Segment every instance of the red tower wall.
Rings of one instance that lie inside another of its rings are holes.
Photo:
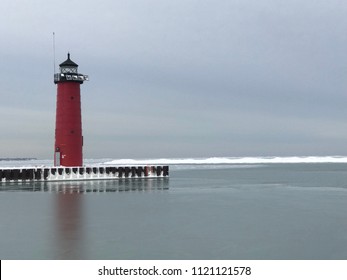
[[[81,110],[80,87],[80,83],[72,81],[67,81],[57,83],[57,99],[56,118],[55,141],[55,155],[54,159],[55,165],[70,166],[83,166],[83,157],[82,150],[83,142],[82,129]]]

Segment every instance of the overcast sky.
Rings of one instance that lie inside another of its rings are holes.
[[[54,61],[53,56],[53,32],[55,32],[57,65],[65,60],[67,52],[71,52],[71,59],[79,65],[79,72],[90,76],[90,81],[81,85],[84,146],[84,158],[149,158],[172,157],[246,156],[335,155],[347,155],[347,2],[343,0],[289,0],[114,0],[94,1],[0,0],[0,132],[0,157],[35,157],[45,159],[53,158],[56,86],[53,82]]]

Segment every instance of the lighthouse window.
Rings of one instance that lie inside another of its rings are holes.
[[[69,68],[69,67],[64,68],[66,67],[62,68],[61,67],[61,72],[64,73],[77,73],[77,68],[73,67]]]
[[[72,100],[75,98],[72,96],[69,98]]]

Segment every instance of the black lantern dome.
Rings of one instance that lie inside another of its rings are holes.
[[[60,64],[60,72],[63,73],[77,73],[78,64],[77,64],[70,59],[70,53],[68,53],[67,58],[67,60]]]

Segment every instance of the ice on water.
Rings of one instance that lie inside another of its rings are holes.
[[[121,166],[142,165],[176,165],[180,166],[187,165],[242,165],[266,164],[297,163],[347,163],[347,156],[299,156],[277,157],[216,157],[194,158],[159,158],[137,159],[86,159],[84,162],[85,165],[117,165]],[[0,167],[28,167],[53,166],[53,160],[21,160],[19,161],[0,161]]]

